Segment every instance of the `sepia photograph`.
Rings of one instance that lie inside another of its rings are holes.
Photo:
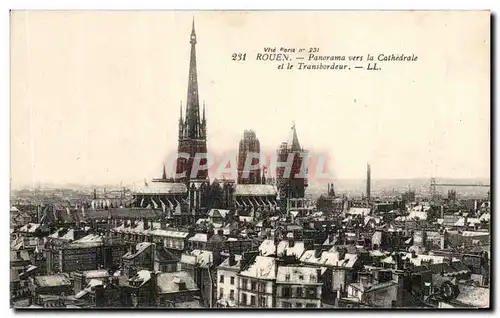
[[[272,308],[305,310],[490,309],[491,247],[491,11],[170,11],[166,10],[92,11],[10,10],[10,307],[16,309],[267,309]]]

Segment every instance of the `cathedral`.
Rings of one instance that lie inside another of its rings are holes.
[[[277,211],[283,210],[287,199],[303,198],[308,179],[295,177],[301,167],[302,160],[299,153],[304,151],[300,146],[294,124],[290,141],[282,144],[278,152],[278,160],[286,162],[289,154],[294,156],[291,176],[284,176],[282,167],[278,167],[276,171],[277,180],[265,177],[265,168],[253,168],[245,173],[245,164],[248,152],[260,153],[260,142],[253,130],[245,130],[242,139],[239,144],[237,181],[224,179],[210,181],[207,169],[196,169],[195,165],[203,166],[206,162],[207,146],[207,125],[205,103],[200,108],[200,99],[198,89],[196,54],[197,37],[193,20],[192,28],[190,36],[190,54],[186,104],[184,110],[181,102],[178,126],[178,156],[175,169],[176,176],[168,179],[164,167],[162,177],[149,182],[145,182],[144,187],[135,191],[133,204],[137,208],[145,208],[162,210],[165,217],[173,224],[182,225],[194,224],[198,218],[205,216],[211,208],[232,210],[237,215],[251,216],[255,218],[273,214]],[[260,165],[259,158],[254,158],[250,164],[254,165]]]

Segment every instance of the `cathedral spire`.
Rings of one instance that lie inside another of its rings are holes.
[[[187,131],[186,137],[194,139],[200,139],[200,124],[199,103],[198,88],[197,75],[196,54],[196,50],[195,46],[197,42],[196,37],[194,21],[194,16],[190,38],[191,50],[190,58],[189,73],[186,112],[186,119],[185,123]]]
[[[295,121],[293,121],[288,142],[288,147],[292,149],[291,150],[295,151],[299,151],[301,150],[299,141],[298,140],[297,134],[295,126]]]
[[[182,123],[183,123],[183,117],[182,106],[182,102],[181,100],[180,107],[180,113],[179,122]]]
[[[162,179],[165,180],[167,179],[166,173],[166,169],[164,164],[163,166],[163,170]]]
[[[203,101],[203,106],[202,121],[205,122],[206,121],[205,114],[205,101]]]

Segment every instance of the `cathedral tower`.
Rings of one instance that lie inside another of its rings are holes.
[[[256,135],[255,131],[249,130],[245,130],[243,137],[239,142],[238,163],[238,177],[237,184],[261,184],[261,169],[257,168],[248,170],[246,166],[247,162],[248,155],[252,153],[260,155],[260,142]],[[261,164],[259,158],[252,158],[251,164],[252,166]],[[246,171],[248,175],[244,175]]]
[[[208,170],[199,171],[195,176],[191,176],[191,172],[196,155],[204,157],[200,160],[200,165],[204,165],[207,161],[205,157],[207,153],[206,134],[205,104],[203,107],[203,114],[201,118],[200,114],[200,110],[198,90],[196,57],[196,46],[197,40],[195,31],[194,18],[190,38],[191,50],[190,59],[188,80],[187,101],[185,111],[185,119],[182,115],[182,103],[181,105],[179,122],[178,153],[186,153],[190,155],[189,159],[180,157],[177,159],[176,172],[178,174],[185,173],[185,176],[178,179],[175,181],[188,183],[190,181],[201,180],[208,180]]]
[[[285,174],[286,168],[284,167],[277,167],[276,171],[277,181],[277,185],[279,192],[281,198],[292,199],[304,198],[307,185],[307,167],[304,167],[305,171],[300,174],[302,168],[302,163],[306,152],[301,148],[294,123],[291,128],[290,135],[288,142],[283,142],[277,152],[278,156],[278,162],[283,163],[288,161],[289,156],[293,157],[291,167],[291,172],[289,175]]]

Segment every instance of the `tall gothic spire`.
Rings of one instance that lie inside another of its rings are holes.
[[[194,18],[193,19],[192,29],[190,37],[191,50],[189,70],[188,88],[187,97],[186,114],[186,118],[185,123],[187,131],[186,137],[194,139],[200,139],[201,136],[200,131],[200,120],[199,105],[198,86],[197,77],[196,54],[196,50],[195,46],[197,42],[196,37],[195,29]]]
[[[298,138],[295,126],[295,120],[292,125],[288,142],[288,147],[289,147],[294,151],[299,151],[301,150],[299,140],[298,142]]]
[[[181,100],[180,107],[180,113],[179,122],[182,123],[183,123],[183,117],[182,106],[182,102]]]

